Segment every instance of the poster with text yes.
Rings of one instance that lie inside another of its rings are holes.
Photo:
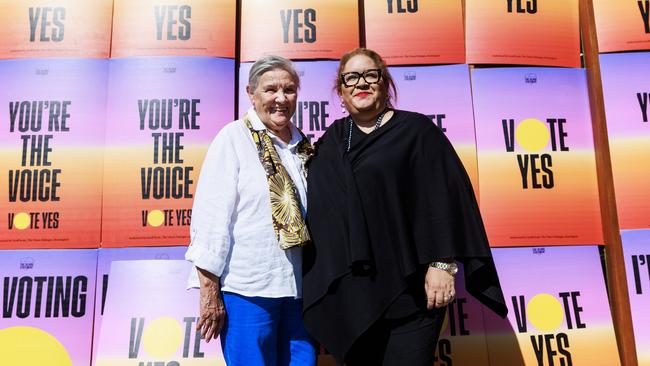
[[[108,290],[103,322],[98,342],[98,349],[95,366],[134,366],[138,365],[189,366],[226,366],[218,339],[207,344],[196,329],[199,309],[199,290],[186,290],[187,279],[190,271],[195,269],[192,264],[183,260],[141,260],[139,261],[116,261],[112,263],[110,272],[111,284]]]
[[[0,59],[48,57],[81,57],[104,58],[109,56],[111,36],[111,23],[113,7],[113,0],[90,0],[86,1],[70,0],[0,0],[0,40]]]
[[[106,302],[106,298],[109,287],[109,276],[111,264],[116,261],[151,260],[180,260],[184,259],[184,254],[187,249],[185,246],[173,246],[169,247],[140,247],[118,248],[102,248],[98,249],[97,262],[97,280],[96,284],[97,290],[95,293],[94,302],[95,306],[93,332],[94,341],[92,347],[92,356],[91,365],[94,365],[98,346],[98,341],[101,330],[102,323]]]
[[[0,63],[0,198],[0,249],[15,248],[91,248],[99,246],[101,217],[103,146],[108,61],[99,59],[50,59],[0,60]]]
[[[471,64],[507,64],[576,67],[580,67],[580,44],[578,0],[466,0],[466,34],[467,62]]]
[[[648,110],[650,98],[650,76],[645,71],[650,62],[650,53],[645,52],[606,54],[600,55],[600,63],[610,151],[619,224],[621,229],[645,229],[650,228],[650,158],[650,121]]]
[[[391,65],[410,64],[430,64],[465,63],[465,52],[463,10],[461,0],[389,0],[385,1],[365,0],[364,5],[366,45],[377,52]]]
[[[159,57],[155,58],[128,58],[111,60],[107,115],[102,223],[102,246],[140,246],[189,245],[189,229],[194,193],[204,156],[211,141],[222,126],[233,119],[234,60],[194,57]]]
[[[358,0],[278,0],[274,1],[260,0],[242,0],[241,11],[241,62],[256,61],[261,55],[274,54],[293,59],[338,59],[344,53],[359,46]]]
[[[484,314],[490,365],[509,366],[589,365],[598,366],[620,365],[598,246],[560,247],[555,246],[530,248],[498,248],[492,250],[493,256],[508,309],[507,322],[486,310]]]
[[[650,50],[650,0],[593,0],[594,13],[598,40],[598,47],[600,52],[611,52],[633,50]]]
[[[491,246],[570,245],[603,244],[592,130],[584,69],[536,68],[508,68],[504,69],[475,69],[472,73],[472,89],[474,104],[477,145],[481,209]]]
[[[236,0],[140,0],[136,1],[126,0],[115,0],[111,57],[142,56],[203,56],[235,58]]]

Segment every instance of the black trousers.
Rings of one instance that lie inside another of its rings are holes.
[[[396,319],[381,318],[357,339],[346,357],[345,366],[429,366],[433,365],[435,349],[446,312],[446,307],[427,311],[421,311],[405,317]]]

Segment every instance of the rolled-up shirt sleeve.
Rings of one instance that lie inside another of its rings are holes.
[[[225,268],[228,255],[231,249],[232,235],[232,219],[236,204],[239,166],[239,160],[231,137],[226,126],[215,138],[209,148],[203,163],[194,199],[190,231],[191,242],[184,257],[197,267],[210,272],[217,276],[221,276]],[[190,287],[198,287],[198,279],[193,272],[189,282]]]

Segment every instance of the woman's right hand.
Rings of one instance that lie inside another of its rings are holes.
[[[226,315],[226,311],[221,294],[220,287],[220,279],[209,272],[199,268],[197,268],[199,276],[200,286],[200,315],[196,329],[201,333],[201,338],[208,342],[212,339],[217,338],[225,322]]]

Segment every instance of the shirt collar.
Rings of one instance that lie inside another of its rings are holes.
[[[251,105],[247,112],[249,119],[254,130],[259,131],[263,130],[267,130],[267,132],[272,139],[283,144],[285,143],[272,133],[272,131],[268,130],[259,117]],[[287,145],[291,149],[298,145],[298,143],[302,140],[302,136],[297,127],[292,123],[290,123],[291,135],[291,139]]]

